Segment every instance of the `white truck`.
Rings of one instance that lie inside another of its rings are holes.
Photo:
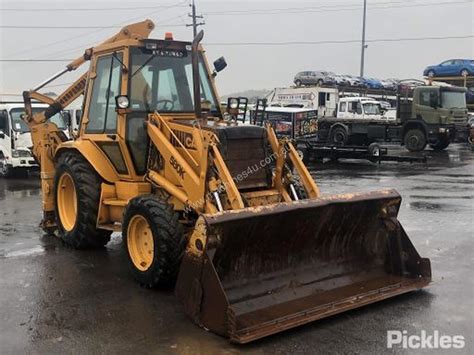
[[[313,87],[288,87],[286,88],[276,88],[269,93],[266,97],[268,107],[288,107],[303,108],[317,110],[317,116],[320,117],[333,116],[336,111],[337,104],[339,100],[339,91],[335,88]]]
[[[371,120],[380,120],[384,121],[396,119],[395,110],[388,110],[382,107],[381,102],[369,97],[344,97],[339,100],[336,117],[339,119],[351,119],[358,120],[362,119]]]
[[[0,102],[0,177],[9,177],[17,173],[27,174],[29,171],[38,169],[38,165],[31,153],[32,144],[30,131],[28,127],[20,117],[24,112],[24,108],[23,103],[7,102]],[[51,118],[51,122],[55,123],[62,130],[66,133],[67,129],[66,123],[60,112]],[[33,112],[41,111],[49,106],[42,104],[32,104]]]

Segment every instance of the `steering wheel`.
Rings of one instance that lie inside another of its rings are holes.
[[[164,104],[161,110],[168,111],[172,111],[174,107],[174,101],[167,99],[157,100],[157,108],[160,104]],[[169,109],[168,107],[169,105]]]

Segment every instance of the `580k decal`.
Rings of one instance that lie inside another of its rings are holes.
[[[185,170],[184,169],[172,155],[170,158],[170,163],[171,165],[176,171],[181,178],[184,179]]]

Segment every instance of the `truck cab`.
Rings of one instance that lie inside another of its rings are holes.
[[[25,172],[38,169],[38,165],[31,152],[32,143],[30,129],[22,119],[24,112],[24,107],[23,103],[10,103],[0,103],[0,176],[5,177],[10,177],[16,172]],[[66,123],[61,114],[62,113],[58,113],[50,120],[57,125],[59,129],[66,131]],[[42,104],[32,104],[33,111],[40,111],[49,106]]]
[[[339,100],[337,113],[336,117],[339,119],[351,119],[358,120],[362,119],[373,120],[380,120],[385,119],[384,112],[386,111],[382,109],[380,102],[368,97],[344,97]]]
[[[459,139],[465,141],[467,140],[467,120],[466,89],[464,88],[445,86],[420,86],[413,89],[413,98],[399,98],[397,117],[403,126],[403,132],[414,131],[418,131],[419,140],[423,136],[423,140],[436,150],[441,150],[447,147],[449,143]]]

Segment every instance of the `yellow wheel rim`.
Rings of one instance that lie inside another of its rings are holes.
[[[146,218],[140,215],[136,215],[130,220],[127,231],[127,245],[129,254],[134,265],[139,271],[146,271],[152,264],[154,256],[154,245],[152,232]]]
[[[74,227],[76,223],[77,215],[77,196],[75,187],[74,182],[72,178],[68,173],[64,173],[59,180],[57,191],[57,199],[58,209],[60,221],[63,227],[67,231],[71,231]]]

